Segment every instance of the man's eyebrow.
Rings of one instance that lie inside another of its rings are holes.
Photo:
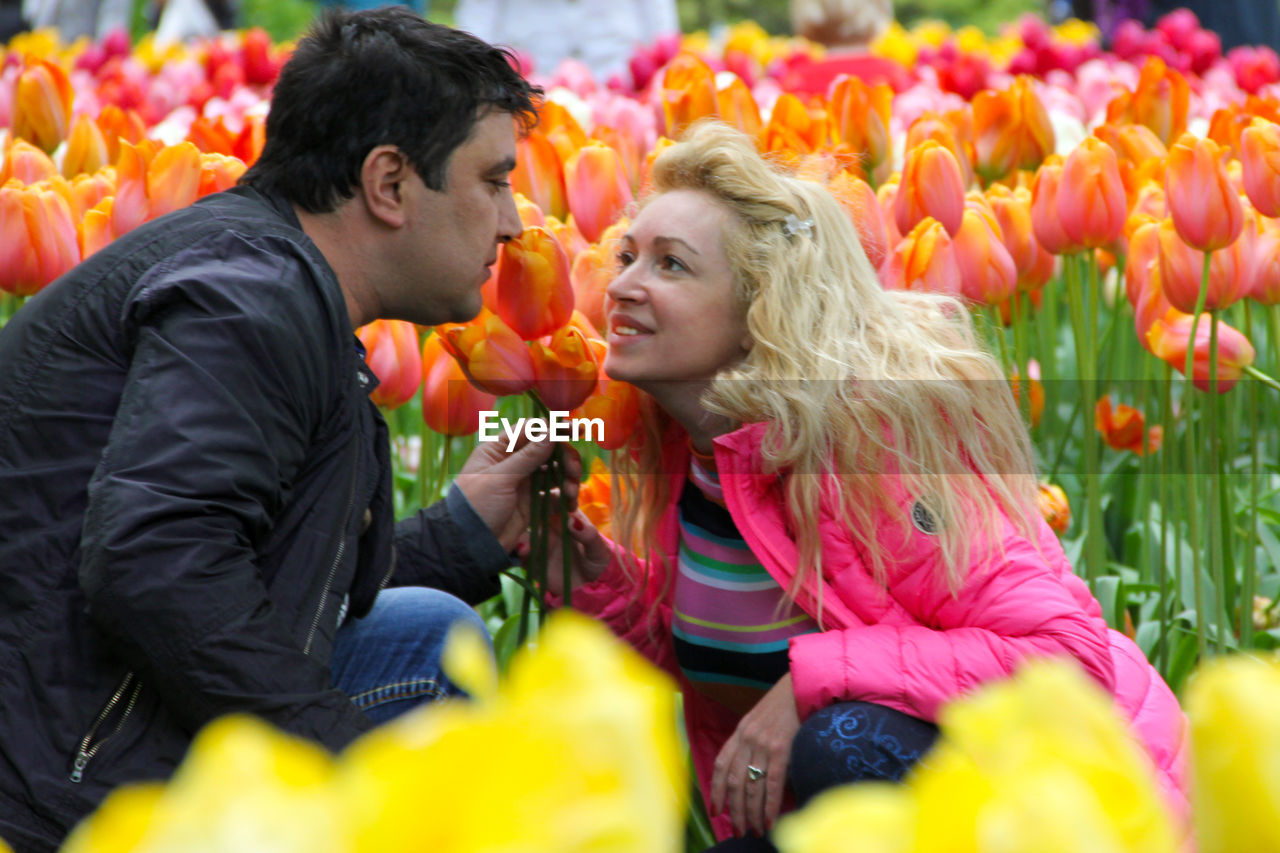
[[[486,175],[492,175],[496,176],[505,175],[513,171],[517,166],[515,157],[508,157],[488,168]]]

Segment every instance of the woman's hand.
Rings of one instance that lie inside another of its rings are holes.
[[[568,525],[572,563],[571,578],[575,587],[598,579],[612,560],[613,552],[608,542],[579,508],[570,515]],[[547,551],[547,586],[549,591],[557,596],[563,596],[561,525],[558,518],[553,518],[548,526]],[[515,547],[515,554],[522,562],[528,558],[530,551],[529,538],[527,532]]]
[[[800,725],[793,694],[791,676],[789,672],[774,685],[741,720],[715,760],[709,804],[715,815],[727,810],[736,833],[743,836],[748,829],[763,837],[780,813],[785,787],[792,743]],[[762,772],[755,779],[749,767]]]

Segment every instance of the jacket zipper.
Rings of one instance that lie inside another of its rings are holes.
[[[304,654],[310,654],[311,650],[325,607],[332,584],[345,553],[347,534],[347,529],[355,500],[356,484],[359,478],[359,472],[354,470],[351,482],[347,503],[340,529],[340,538],[315,612],[309,629],[304,647]],[[356,451],[358,459],[358,445]]]
[[[78,783],[82,781],[85,768],[102,746],[118,734],[134,708],[141,688],[141,682],[135,678],[134,673],[129,672],[96,719],[89,731],[80,742],[69,778],[71,782]],[[125,709],[111,733],[95,742],[94,737],[113,711],[120,703],[132,683],[133,688],[125,705]]]

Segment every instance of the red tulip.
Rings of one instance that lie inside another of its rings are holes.
[[[422,382],[423,365],[419,349],[416,327],[411,323],[397,320],[376,320],[358,329],[356,333],[366,350],[365,360],[379,380],[379,385],[369,395],[377,405],[390,409],[396,408],[412,399]]]
[[[470,383],[455,359],[448,354],[439,335],[432,334],[424,343],[422,353],[423,389],[423,418],[428,427],[438,433],[449,436],[462,436],[471,435],[478,431],[480,412],[494,410],[497,397],[477,389]]]
[[[1095,427],[1102,436],[1106,444],[1114,449],[1131,451],[1140,457],[1147,452],[1155,452],[1160,448],[1163,436],[1163,426],[1153,426],[1149,431],[1145,429],[1145,420],[1143,414],[1133,407],[1123,404],[1118,404],[1113,408],[1109,395],[1104,395],[1097,403],[1095,409]]]
[[[520,236],[504,245],[501,263],[497,274],[496,311],[505,323],[526,341],[549,335],[568,321],[573,309],[574,298],[567,255],[553,235],[542,227],[527,227]]]

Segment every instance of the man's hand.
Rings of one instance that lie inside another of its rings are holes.
[[[518,446],[509,453],[500,442],[480,442],[469,456],[455,482],[476,512],[494,534],[505,551],[513,550],[528,527],[530,519],[529,502],[530,474],[548,464],[556,444],[549,441],[530,442],[523,436]],[[571,446],[563,443],[564,484],[570,507],[575,509],[582,467],[580,456]]]
[[[780,813],[786,781],[792,743],[800,725],[793,692],[791,676],[789,672],[776,683],[741,720],[715,760],[710,796],[713,813],[728,812],[737,835],[744,835],[749,828],[762,838]]]

